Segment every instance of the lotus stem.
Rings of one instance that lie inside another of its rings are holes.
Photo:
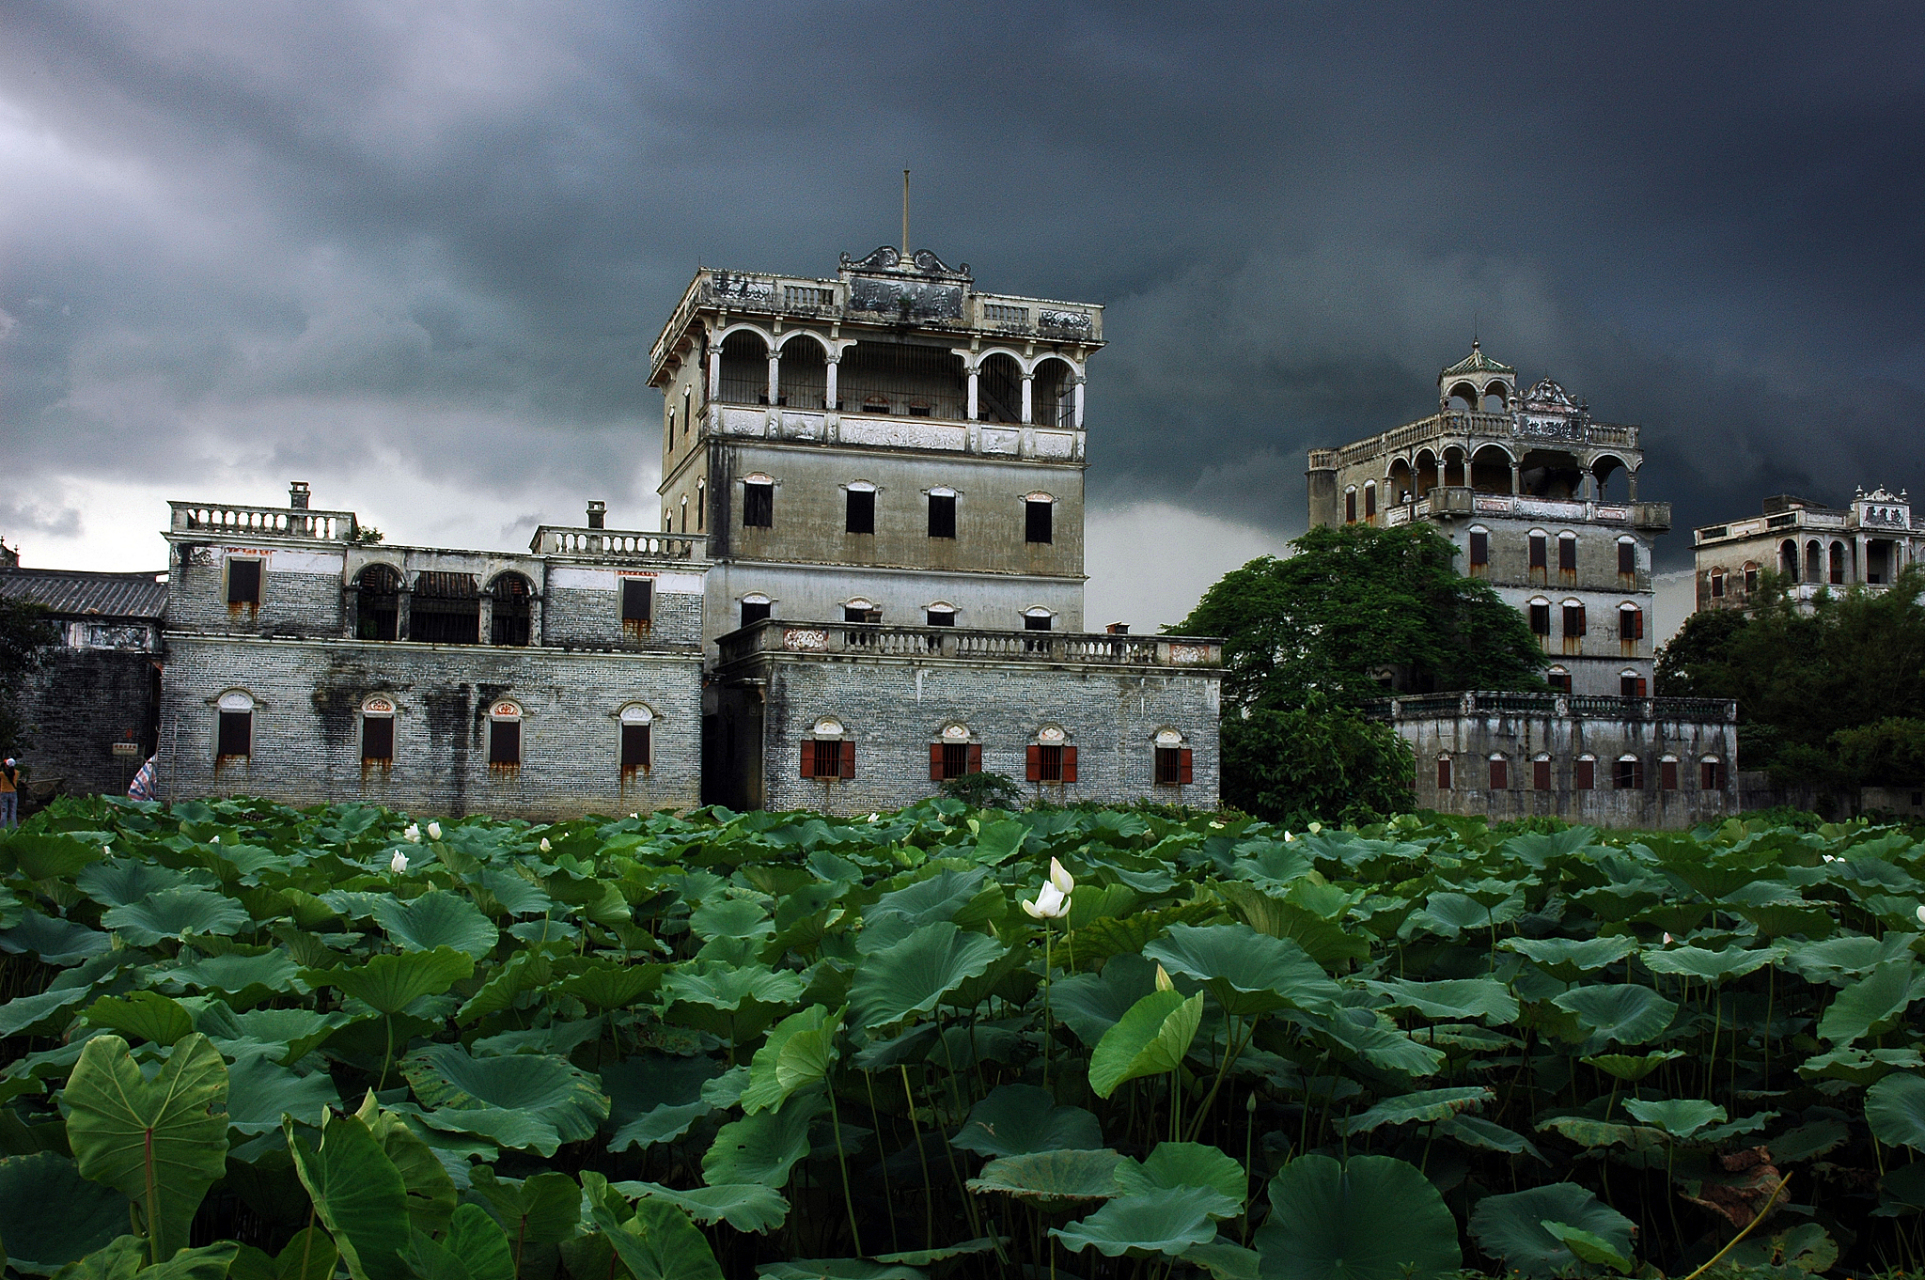
[[[862,1246],[848,1175],[833,1081],[825,1074],[825,1082],[829,1099],[838,1160],[838,1164],[845,1200],[845,1207],[856,1253],[860,1257],[865,1252]]]
[[[916,1106],[908,1075],[906,1063],[899,1063],[913,1137],[915,1143],[923,1176],[925,1197],[925,1249],[935,1249],[933,1238],[933,1185],[929,1172],[925,1149],[921,1140],[919,1125],[916,1118]]]
[[[1683,1280],[1698,1280],[1758,1226],[1764,1220],[1788,1185],[1788,1175],[1781,1178],[1779,1183],[1758,1213],[1739,1233],[1709,1260],[1687,1276]]]
[[[893,1194],[885,1158],[880,1162],[885,1193],[885,1203],[888,1207],[888,1218],[893,1252],[901,1252],[893,1200]],[[882,1129],[874,1091],[872,1074],[864,1069],[863,1074],[872,1115],[872,1122],[879,1136]]]

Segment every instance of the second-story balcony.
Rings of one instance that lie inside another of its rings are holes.
[[[762,654],[839,655],[937,660],[984,661],[1145,668],[1221,668],[1222,640],[1209,638],[995,630],[766,619],[719,638],[723,667]]]
[[[1484,492],[1461,486],[1439,486],[1428,491],[1422,498],[1385,509],[1379,519],[1386,526],[1402,525],[1413,519],[1435,516],[1512,518],[1551,521],[1563,524],[1585,523],[1624,526],[1652,532],[1664,532],[1671,526],[1671,507],[1669,502],[1569,500]]]
[[[530,551],[536,555],[625,561],[646,560],[699,561],[706,560],[707,536],[702,534],[658,533],[590,527],[542,526],[538,527],[530,543]]]

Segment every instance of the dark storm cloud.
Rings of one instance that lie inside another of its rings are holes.
[[[917,169],[914,239],[971,264],[984,288],[1107,302],[1110,340],[1092,378],[1092,490],[1099,500],[1163,499],[1247,522],[1299,527],[1303,454],[1428,412],[1437,367],[1462,355],[1474,325],[1491,353],[1586,396],[1599,416],[1646,426],[1645,496],[1672,498],[1680,527],[1737,514],[1782,488],[1842,499],[1856,481],[1908,484],[1925,395],[1918,208],[1925,110],[1915,58],[1925,22],[1912,7],[1172,6],[113,4],[0,7],[0,434],[16,479],[192,481],[212,471],[347,478],[369,464],[457,482],[519,514],[509,477],[546,491],[601,491],[646,511],[660,399],[645,387],[647,347],[696,263],[814,273],[896,236],[895,171]],[[58,520],[62,507],[30,504],[18,520]]]

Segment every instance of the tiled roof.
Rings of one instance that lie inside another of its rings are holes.
[[[168,596],[164,572],[117,573],[15,568],[0,570],[0,598],[22,600],[43,605],[56,615],[69,618],[98,617],[160,619]]]
[[[1471,373],[1498,373],[1515,375],[1515,368],[1492,360],[1483,353],[1479,342],[1474,339],[1472,353],[1463,360],[1443,370],[1443,376]]]

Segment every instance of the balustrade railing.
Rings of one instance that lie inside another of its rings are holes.
[[[894,657],[1103,665],[1216,668],[1222,664],[1221,640],[1210,638],[984,630],[943,627],[890,626],[886,624],[810,622],[769,619],[720,638],[722,662],[743,660],[757,653],[843,653]]]
[[[1644,721],[1735,722],[1736,703],[1725,699],[1688,697],[1643,697],[1597,694],[1567,694],[1552,692],[1478,690],[1377,699],[1366,705],[1365,715],[1378,720],[1452,719],[1460,716],[1515,715]]]
[[[171,502],[172,528],[176,530],[309,540],[352,542],[357,528],[354,514],[350,512]]]
[[[654,533],[574,527],[539,526],[529,548],[533,553],[625,558],[674,559],[678,560],[701,559],[706,557],[706,536],[675,533]]]

